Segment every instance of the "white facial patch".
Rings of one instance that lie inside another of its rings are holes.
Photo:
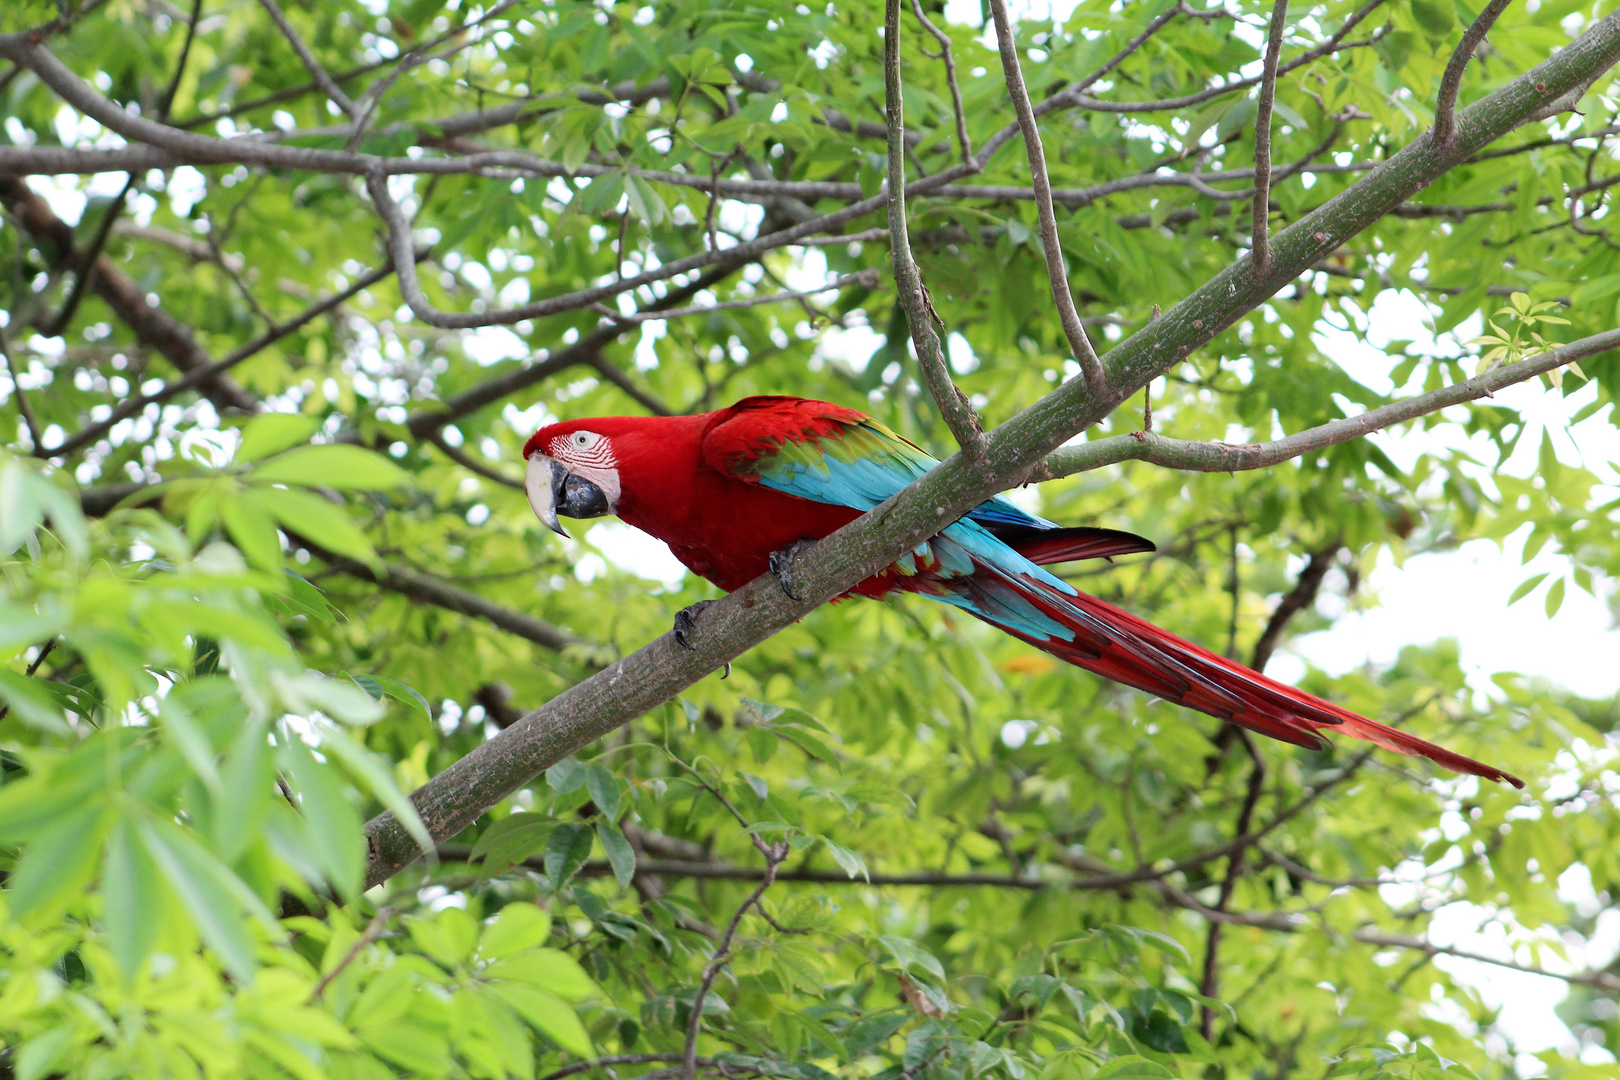
[[[576,431],[566,435],[553,438],[547,446],[546,455],[565,465],[570,472],[593,483],[604,493],[610,509],[617,509],[621,490],[616,458],[609,439],[597,433],[586,431]]]

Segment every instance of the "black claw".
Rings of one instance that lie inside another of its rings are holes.
[[[810,540],[800,539],[769,555],[768,560],[769,569],[786,595],[794,601],[801,601],[801,597],[796,594],[793,587],[794,580],[793,563],[799,553],[814,542]]]
[[[688,650],[695,650],[695,646],[691,642],[689,636],[696,627],[698,617],[716,601],[704,600],[695,603],[679,611],[674,617],[673,636],[680,646]]]

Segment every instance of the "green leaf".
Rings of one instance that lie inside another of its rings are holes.
[[[380,565],[371,543],[347,515],[344,509],[308,492],[287,489],[264,487],[251,492],[255,500],[272,514],[290,535],[305,538],[339,556],[351,558],[371,566]]]
[[[572,1008],[558,996],[536,986],[508,981],[489,983],[489,991],[515,1010],[524,1020],[562,1049],[584,1058],[594,1057],[595,1053],[588,1035]]]
[[[606,854],[615,876],[621,887],[629,888],[634,877],[636,866],[636,858],[633,848],[618,827],[609,820],[598,820],[596,824],[596,834]]]
[[[249,464],[308,441],[320,427],[318,418],[296,414],[268,413],[254,418],[242,428],[241,439],[233,459],[236,464]]]
[[[1510,606],[1522,599],[1535,589],[1549,574],[1541,573],[1533,576],[1520,583],[1509,597],[1508,604]]]
[[[318,763],[302,739],[282,725],[278,730],[279,745],[276,756],[300,798],[300,808],[312,846],[311,852],[331,884],[347,898],[357,896],[364,872],[365,852],[361,818],[347,797],[341,774],[333,765]]]
[[[933,955],[909,940],[893,935],[880,935],[878,940],[886,947],[900,968],[907,971],[920,969],[942,983],[946,981],[945,969]]]
[[[567,757],[548,768],[545,773],[547,783],[557,795],[565,795],[581,789],[586,784],[587,770],[576,758]]]
[[[1559,578],[1554,581],[1547,594],[1545,601],[1545,611],[1548,618],[1553,617],[1561,607],[1566,591],[1566,579]]]
[[[549,837],[544,857],[544,864],[554,890],[560,890],[588,860],[592,844],[592,829],[585,824],[564,824],[556,827]]]
[[[227,881],[232,873],[205,852],[187,833],[176,826],[144,819],[136,822],[136,831],[142,847],[188,914],[202,936],[234,977],[245,982],[252,979],[257,965],[240,898],[240,890]]]
[[[1176,1075],[1163,1065],[1142,1056],[1128,1054],[1114,1058],[1106,1063],[1092,1076],[1091,1080],[1162,1080],[1167,1077],[1173,1080]]]
[[[541,948],[529,950],[501,959],[487,967],[484,973],[488,978],[508,980],[539,986],[564,999],[576,1001],[599,995],[599,989],[574,959],[567,954],[555,949]]]
[[[73,1028],[67,1025],[53,1028],[28,1040],[16,1051],[14,1080],[41,1080],[54,1071],[53,1067],[62,1053],[73,1041]]]
[[[531,903],[515,902],[504,906],[494,921],[483,929],[478,944],[478,954],[481,958],[497,960],[518,953],[525,952],[543,944],[549,936],[552,926],[551,918],[545,911]]]
[[[540,814],[515,812],[486,828],[473,846],[471,858],[484,859],[488,872],[499,872],[541,849],[557,825],[554,821]]]
[[[260,464],[245,475],[244,480],[256,484],[284,484],[331,488],[339,490],[378,490],[411,485],[411,475],[380,454],[348,444],[337,443],[301,447],[284,452]]]
[[[12,917],[19,919],[37,910],[55,908],[90,878],[108,826],[105,802],[97,797],[73,809],[35,832],[7,880],[7,907]]]
[[[128,979],[133,980],[143,961],[158,939],[165,915],[165,900],[158,871],[129,822],[121,817],[115,823],[108,839],[102,886],[105,902],[103,914],[110,949]]]
[[[617,819],[621,795],[619,783],[609,771],[598,765],[593,764],[585,767],[585,786],[593,802],[606,820],[611,822]]]

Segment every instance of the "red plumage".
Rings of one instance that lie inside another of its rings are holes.
[[[859,510],[764,487],[786,449],[834,445],[847,438],[880,439],[908,464],[931,460],[856,410],[802,398],[748,398],[726,409],[698,416],[597,418],[550,425],[528,440],[524,457],[538,453],[618,489],[614,512],[627,523],[664,541],[685,566],[729,592],[768,571],[770,555],[800,540],[819,540],[861,515]],[[1199,647],[1095,597],[1067,592],[1026,572],[976,553],[968,575],[944,570],[940,550],[951,543],[940,537],[915,568],[895,564],[851,589],[851,593],[878,598],[899,590],[971,600],[980,618],[1071,664],[1283,741],[1318,750],[1326,745],[1318,730],[1335,730],[1398,752],[1425,757],[1449,769],[1523,786],[1514,776],[1383,724],[1377,723]],[[1129,534],[1106,530],[1008,526],[998,521],[988,526],[1004,544],[1038,564],[1151,550],[1153,546]],[[1062,625],[1074,639],[1042,638],[992,616],[1009,605]],[[582,433],[600,438],[588,469],[570,442]]]

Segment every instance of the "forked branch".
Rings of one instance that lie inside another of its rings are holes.
[[[1436,143],[1443,147],[1449,144],[1455,131],[1455,111],[1463,75],[1466,67],[1489,31],[1512,0],[1492,0],[1465,33],[1450,59],[1442,77],[1438,94],[1433,134]]]

